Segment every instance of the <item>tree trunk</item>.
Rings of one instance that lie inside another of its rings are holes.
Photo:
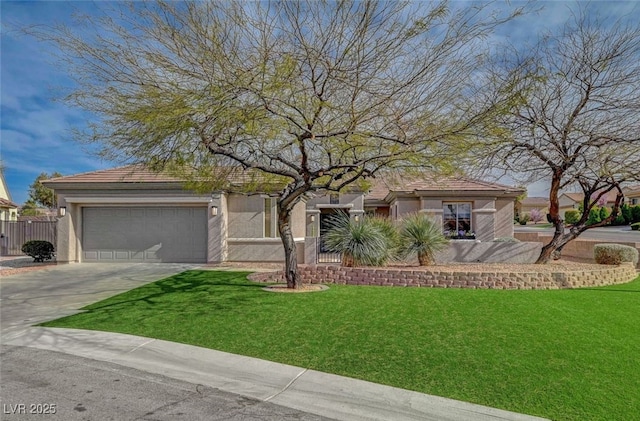
[[[422,266],[428,266],[432,264],[431,260],[426,253],[418,253],[418,257],[419,265]]]
[[[554,171],[551,182],[549,197],[549,207],[548,218],[555,226],[554,236],[551,241],[542,248],[541,253],[535,263],[538,264],[547,264],[552,258],[554,251],[563,246],[566,242],[562,243],[562,240],[565,235],[564,230],[564,220],[560,217],[559,201],[560,182],[562,178],[563,171],[557,167]]]
[[[342,255],[341,258],[341,265],[344,267],[355,267],[355,262],[353,256],[349,253],[345,251]]]
[[[283,208],[279,200],[278,205],[278,231],[284,247],[285,261],[284,275],[288,288],[297,289],[300,287],[301,283],[297,270],[297,256],[295,240],[291,228],[291,213],[293,206]]]

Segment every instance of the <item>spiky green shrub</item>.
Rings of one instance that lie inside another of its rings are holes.
[[[420,266],[429,265],[435,261],[435,254],[439,251],[444,250],[448,244],[448,240],[442,233],[441,226],[424,214],[417,213],[408,215],[403,221],[400,230],[400,245],[398,252],[401,258],[406,259],[417,255]]]
[[[526,225],[530,220],[530,216],[528,213],[524,213],[524,214],[520,216],[519,223],[522,225]]]
[[[397,259],[398,254],[398,250],[400,243],[400,239],[397,227],[390,218],[377,216],[373,216],[369,217],[365,217],[365,222],[372,225],[381,231],[384,237],[384,240],[386,244],[384,256],[378,261],[374,262],[373,266],[384,266],[391,260]]]
[[[611,210],[605,206],[601,207],[599,212],[600,220],[601,221],[603,221],[610,216],[611,212]]]
[[[580,219],[581,215],[581,212],[577,210],[567,210],[565,213],[565,222],[568,224],[573,225],[577,223]]]
[[[22,252],[34,258],[34,262],[42,262],[45,260],[52,260],[54,251],[54,246],[50,242],[42,240],[31,240],[23,244],[22,249],[21,247]]]
[[[367,218],[362,218],[358,221],[353,220],[347,214],[337,214],[328,220],[328,231],[323,237],[325,245],[328,251],[342,254],[342,265],[347,267],[367,265],[379,265],[388,259],[389,253],[388,241],[383,230],[379,224],[373,223]]]
[[[640,222],[636,222],[636,223],[631,224],[631,228],[632,230],[636,230],[636,231],[640,230]]]
[[[639,254],[637,249],[629,246],[617,244],[596,244],[594,247],[594,259],[598,264],[617,265],[626,262],[632,262],[634,266],[638,263],[638,258]]]

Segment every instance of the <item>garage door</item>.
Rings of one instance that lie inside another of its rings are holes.
[[[123,261],[191,263],[206,262],[207,242],[207,214],[206,207],[112,207],[98,208],[88,207],[83,209],[83,229],[82,233],[83,261]]]

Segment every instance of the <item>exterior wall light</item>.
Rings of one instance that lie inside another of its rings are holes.
[[[211,209],[211,216],[217,216],[218,214],[218,207],[216,206],[212,206]]]
[[[315,215],[311,215],[310,217],[310,221],[313,222],[315,222]]]
[[[60,217],[64,217],[66,214],[66,207],[64,206],[60,206],[58,210],[58,214]]]

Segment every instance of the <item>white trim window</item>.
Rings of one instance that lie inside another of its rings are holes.
[[[276,198],[270,197],[265,197],[263,203],[264,227],[263,234],[264,238],[274,238],[278,236],[277,229],[277,213]]]
[[[446,237],[453,239],[475,239],[475,234],[472,225],[472,202],[445,202],[443,205],[443,232]]]

